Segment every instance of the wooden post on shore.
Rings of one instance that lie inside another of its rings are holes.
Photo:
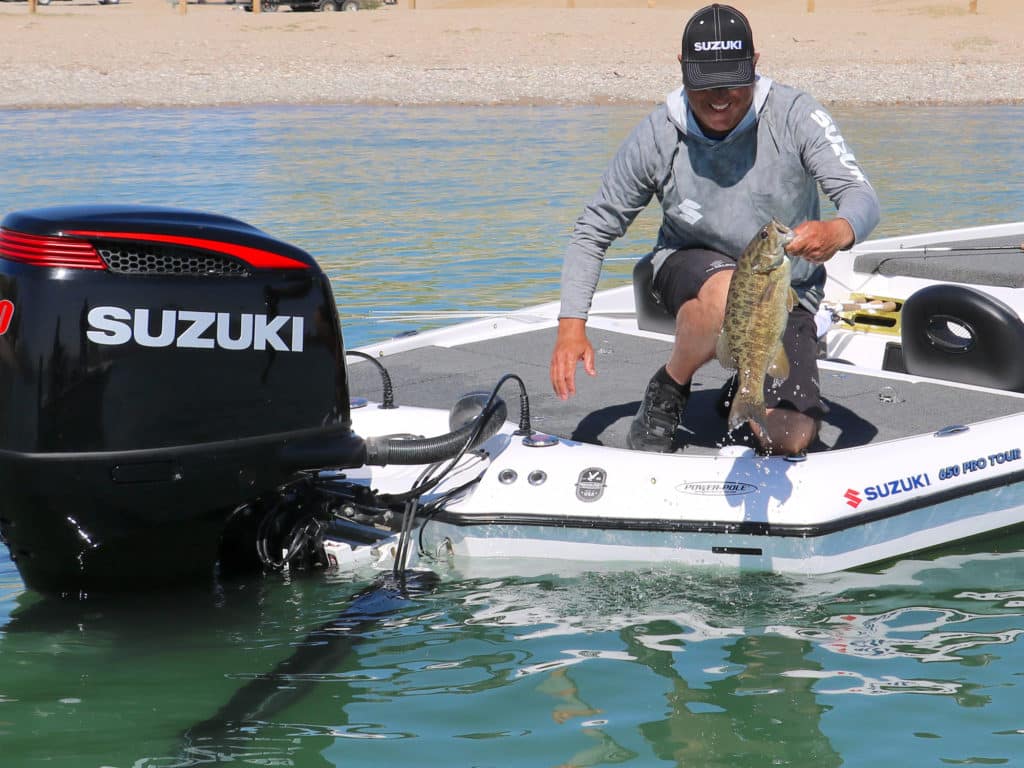
[[[969,13],[976,14],[977,10],[978,0],[970,0],[968,9]]]
[[[815,0],[807,0],[807,12],[812,14],[815,10]]]
[[[253,13],[262,13],[262,0],[253,0]]]
[[[28,9],[30,14],[35,14],[37,11],[37,0],[29,0]]]
[[[187,0],[179,0],[178,5],[178,10],[180,15],[185,15],[187,12]]]
[[[409,0],[409,6],[410,10],[415,10],[416,8],[416,0]]]

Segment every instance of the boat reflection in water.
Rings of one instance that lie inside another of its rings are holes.
[[[838,765],[863,748],[850,743],[841,722],[860,710],[864,696],[879,697],[871,721],[900,717],[898,749],[916,745],[925,756],[948,756],[940,738],[920,744],[908,734],[946,730],[934,717],[935,708],[983,707],[986,719],[955,719],[959,748],[998,757],[1013,745],[992,735],[1017,717],[1014,689],[963,680],[963,666],[983,657],[994,659],[980,681],[1022,662],[1016,639],[1024,629],[1018,573],[1024,564],[1024,536],[1006,536],[947,549],[926,559],[904,559],[878,570],[805,578],[687,568],[496,579],[449,576],[407,594],[379,585],[369,590],[321,575],[223,584],[214,591],[111,604],[43,602],[25,593],[0,633],[0,703],[5,713],[4,744],[29,757],[47,752],[57,766],[81,760],[155,767],[282,759],[307,767],[403,760],[447,745],[446,760],[464,765],[483,761],[514,742],[518,764],[602,765],[634,758],[717,763],[727,755],[738,765],[760,765],[764,754],[795,763],[812,753],[821,765]],[[32,734],[39,717],[71,728],[76,723],[118,737],[118,743],[34,744]],[[909,693],[936,701],[909,713],[899,702]]]

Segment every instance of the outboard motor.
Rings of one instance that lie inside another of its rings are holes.
[[[227,520],[243,503],[279,488],[298,469],[288,456],[317,456],[337,467],[358,466],[365,460],[365,443],[352,433],[341,331],[330,283],[309,254],[229,217],[164,208],[133,206],[50,207],[8,214],[0,225],[0,533],[27,586],[41,592],[66,595],[156,586],[211,578]]]

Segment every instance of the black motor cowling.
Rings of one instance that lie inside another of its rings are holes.
[[[211,576],[226,521],[240,505],[280,486],[297,469],[285,458],[308,442],[339,467],[358,465],[366,454],[363,442],[352,433],[341,330],[329,282],[310,255],[233,218],[183,210],[136,206],[51,207],[8,214],[0,224],[0,517],[0,531],[27,586],[46,593],[73,594],[176,583]]]

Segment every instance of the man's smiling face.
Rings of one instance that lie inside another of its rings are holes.
[[[717,138],[723,137],[739,124],[749,109],[753,101],[754,83],[748,85],[729,88],[718,88],[695,90],[687,88],[686,95],[689,105],[706,136]],[[760,54],[754,53],[753,62],[755,69]],[[682,55],[677,56],[682,63]]]

